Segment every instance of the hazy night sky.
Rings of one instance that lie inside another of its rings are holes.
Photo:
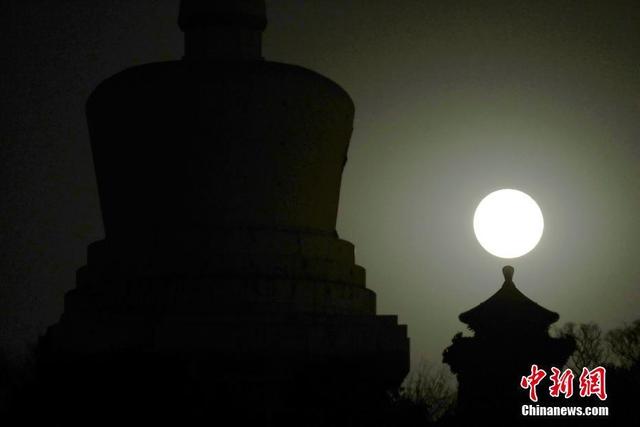
[[[312,0],[268,0],[269,25],[263,42],[266,59],[302,65],[332,78],[350,93],[356,104],[355,129],[343,180],[338,226],[339,236],[356,244],[356,261],[367,269],[368,286],[377,292],[379,313],[396,314],[409,328],[414,361],[423,356],[437,362],[454,333],[464,328],[456,316],[490,296],[502,283],[500,268],[508,262],[516,267],[515,283],[523,292],[543,306],[559,312],[563,321],[595,321],[609,328],[640,317],[640,9],[636,1],[526,1]],[[130,66],[182,57],[182,35],[176,25],[178,0],[138,1],[25,1],[0,3],[0,100],[0,338],[15,348],[34,338],[61,315],[64,292],[73,287],[75,270],[85,263],[86,246],[103,235],[84,109],[89,92],[103,79]],[[542,206],[546,230],[536,250],[509,262],[486,254],[473,235],[472,218],[475,207],[486,194],[500,188],[517,188],[531,195]]]

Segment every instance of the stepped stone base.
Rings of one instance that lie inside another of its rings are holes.
[[[183,417],[193,417],[193,422],[214,421],[230,416],[271,425],[292,425],[302,417],[310,421],[304,425],[339,425],[351,417],[358,417],[384,398],[386,391],[397,388],[409,370],[409,342],[405,325],[398,325],[396,316],[375,316],[375,294],[364,287],[364,276],[352,272],[364,271],[353,264],[352,245],[334,238],[333,244],[351,246],[341,257],[307,258],[292,253],[283,258],[283,272],[299,271],[300,279],[263,275],[244,269],[244,277],[230,270],[220,274],[180,275],[124,274],[122,253],[115,257],[104,241],[90,246],[88,264],[78,271],[78,286],[65,296],[65,311],[59,322],[48,329],[39,346],[41,375],[61,399],[82,402],[82,411],[72,411],[69,416],[108,411],[132,411],[144,420],[145,408],[165,404],[165,411],[148,412],[160,417],[174,417],[177,422],[184,422]],[[65,419],[69,424],[80,423],[80,419]],[[331,271],[341,271],[332,279]]]

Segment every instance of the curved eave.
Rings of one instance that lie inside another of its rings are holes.
[[[529,324],[539,324],[547,326],[555,322],[559,319],[559,314],[543,307],[530,299],[517,289],[513,283],[505,283],[499,291],[483,302],[475,307],[459,315],[460,321],[467,324],[474,329],[474,325],[485,324],[489,321],[493,323],[501,321],[506,322],[514,322],[525,321]]]

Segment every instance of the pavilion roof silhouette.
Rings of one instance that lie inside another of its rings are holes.
[[[459,319],[475,331],[489,325],[493,327],[499,325],[510,328],[525,325],[533,325],[545,329],[560,318],[558,314],[541,306],[529,298],[517,289],[512,279],[514,270],[512,266],[504,266],[503,271],[505,281],[500,289],[489,298],[475,307],[459,315]]]

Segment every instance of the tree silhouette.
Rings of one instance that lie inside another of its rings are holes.
[[[640,361],[640,319],[636,319],[631,325],[626,325],[620,328],[613,329],[607,333],[606,338],[612,357],[619,366],[626,368],[637,367]]]
[[[456,383],[455,377],[445,365],[429,363],[426,359],[421,359],[416,368],[407,377],[401,388],[400,396],[415,404],[417,406],[423,408],[429,420],[435,422],[442,418],[454,408],[456,399]]]
[[[572,337],[576,343],[576,349],[565,365],[574,371],[580,373],[583,367],[587,367],[592,369],[598,366],[605,365],[609,360],[609,350],[604,339],[604,335],[600,326],[595,323],[590,323],[576,324],[572,322],[568,322],[560,327],[552,329],[552,333],[559,337]]]

